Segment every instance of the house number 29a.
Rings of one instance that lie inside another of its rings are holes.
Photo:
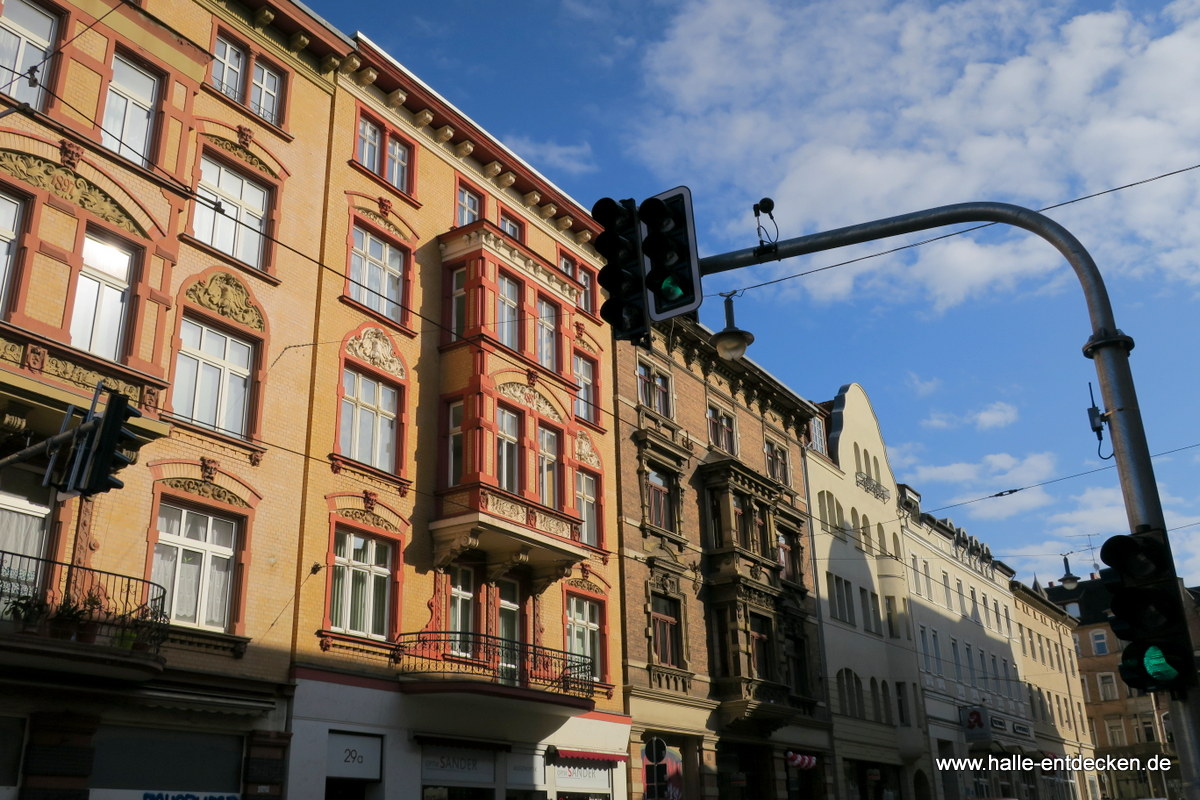
[[[345,753],[344,762],[346,763],[363,764],[365,759],[363,755],[358,752],[357,749],[351,748],[345,748],[344,753]]]

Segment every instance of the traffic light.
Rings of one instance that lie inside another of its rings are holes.
[[[107,405],[98,426],[89,433],[85,441],[81,467],[74,475],[74,485],[66,487],[86,497],[124,487],[124,483],[115,477],[115,473],[133,461],[121,451],[134,446],[137,435],[123,427],[127,420],[142,416],[138,410],[130,405],[127,397],[119,392],[109,391]]]
[[[591,216],[605,228],[595,241],[596,250],[607,260],[597,276],[597,282],[609,295],[600,308],[600,317],[611,326],[615,340],[638,341],[648,334],[648,328],[643,287],[645,271],[641,249],[641,226],[637,219],[636,206],[631,199],[619,201],[606,197],[594,203]]]
[[[1196,673],[1182,592],[1175,570],[1166,533],[1161,530],[1140,530],[1131,535],[1119,535],[1106,540],[1099,556],[1110,568],[1101,573],[1111,594],[1109,623],[1117,637],[1129,643],[1122,650],[1120,673],[1127,685],[1147,692],[1184,690],[1193,682]]]
[[[701,305],[703,299],[690,190],[684,185],[647,199],[638,209],[638,216],[647,231],[641,247],[648,265],[645,282],[647,314],[651,320],[660,321],[693,311]]]

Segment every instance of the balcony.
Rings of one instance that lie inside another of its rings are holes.
[[[856,484],[878,499],[885,502],[890,498],[890,491],[869,475],[864,472],[856,472]]]
[[[162,672],[163,664],[158,652],[169,630],[164,608],[166,589],[152,582],[128,576],[0,550],[0,642],[0,664],[37,670],[90,675],[121,680],[144,681]]]
[[[787,724],[795,724],[804,719],[821,719],[822,715],[816,699],[795,693],[790,687],[773,681],[744,677],[719,678],[713,682],[713,696],[721,702],[716,712],[719,722],[724,727],[769,733]]]
[[[414,694],[458,693],[479,694],[541,702],[587,711],[594,707],[593,696],[613,687],[593,680],[593,665],[590,657],[518,641],[478,633],[441,631],[400,634],[395,642],[373,641],[322,630],[322,650],[340,652],[365,661],[386,660],[397,674],[404,677],[400,690]]]

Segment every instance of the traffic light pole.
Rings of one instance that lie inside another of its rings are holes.
[[[987,222],[1018,227],[1040,236],[1054,246],[1072,266],[1084,292],[1093,332],[1083,348],[1084,355],[1094,361],[1106,412],[1119,479],[1131,533],[1165,529],[1165,521],[1128,359],[1134,341],[1116,327],[1108,294],[1094,260],[1078,240],[1060,224],[1038,212],[1015,205],[985,202],[944,206],[809,235],[700,259],[701,275],[709,275],[740,268],[954,224]],[[1172,702],[1172,717],[1186,800],[1200,800],[1200,740],[1196,739],[1200,721],[1197,689]]]

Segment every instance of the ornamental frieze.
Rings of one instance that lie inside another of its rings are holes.
[[[566,583],[569,586],[599,595],[605,594],[604,590],[597,584],[589,580],[578,578],[567,580]]]
[[[79,386],[93,388],[99,383],[103,383],[106,388],[115,390],[125,395],[136,403],[141,396],[141,387],[121,380],[112,378],[101,373],[70,361],[52,356],[47,356],[42,370],[47,374]]]
[[[200,497],[217,501],[229,505],[248,508],[250,504],[226,488],[213,483],[193,478],[176,477],[163,479],[162,484],[170,488]]]
[[[527,385],[515,382],[509,382],[498,386],[498,392],[502,395],[529,408],[546,417],[559,422],[563,421],[561,415],[545,397],[535,390]]]
[[[585,464],[600,470],[601,464],[600,459],[594,448],[591,439],[585,431],[580,431],[576,434],[575,455],[576,459],[581,463]]]
[[[347,519],[377,528],[394,532],[398,530],[394,524],[374,512],[363,509],[345,508],[347,509],[340,509],[336,512],[338,515]]]
[[[395,354],[390,337],[381,329],[372,327],[366,329],[359,335],[351,338],[346,346],[346,351],[355,357],[383,371],[402,379],[406,377],[405,365]]]
[[[214,146],[245,162],[260,171],[269,175],[273,178],[278,178],[277,173],[264,161],[245,147],[237,142],[211,134],[200,134]]]
[[[355,211],[362,216],[370,220],[377,225],[391,233],[393,236],[406,241],[410,241],[415,237],[415,233],[409,228],[402,228],[394,222],[375,210],[360,206],[356,206]]]
[[[24,356],[24,345],[4,338],[0,336],[0,359],[11,364],[21,364]]]
[[[147,234],[125,209],[110,195],[98,186],[67,167],[30,154],[16,151],[0,149],[0,170],[18,180],[49,192],[59,198],[76,204],[106,221],[132,234],[145,238]]]
[[[252,303],[248,289],[230,273],[217,272],[208,281],[200,280],[187,289],[185,296],[194,303],[241,324],[259,331],[265,331],[265,322],[261,310]]]

